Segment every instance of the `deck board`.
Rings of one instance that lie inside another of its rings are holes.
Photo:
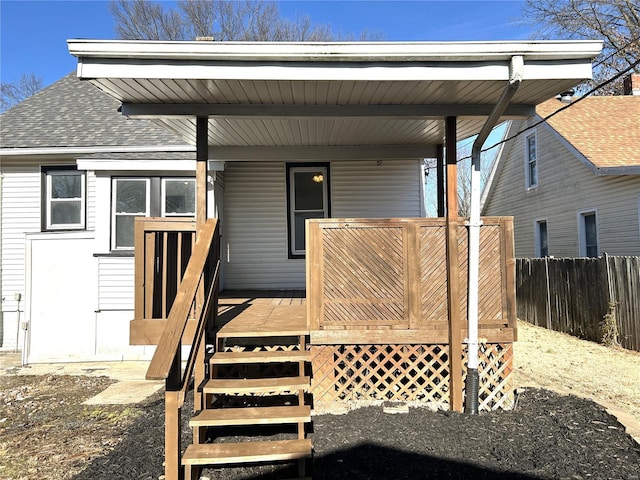
[[[304,335],[309,333],[307,318],[306,300],[304,291],[271,291],[258,293],[250,292],[222,292],[219,301],[219,335],[225,337],[254,336]]]

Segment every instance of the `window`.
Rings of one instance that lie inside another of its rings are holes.
[[[535,132],[525,137],[525,182],[527,188],[532,188],[537,186],[538,182],[537,152],[537,137]]]
[[[305,253],[305,220],[313,218],[328,218],[330,214],[329,209],[329,164],[307,164],[305,165],[287,165],[287,182],[288,186],[287,197],[289,215],[288,222],[289,258],[302,258]]]
[[[195,202],[196,188],[195,179],[189,178],[177,178],[173,179],[162,179],[162,216],[195,216]]]
[[[62,230],[85,229],[86,179],[85,171],[79,171],[72,166],[64,167],[43,167],[44,189],[44,214],[43,229],[48,230]]]
[[[536,255],[539,257],[545,257],[549,256],[548,243],[547,224],[547,220],[540,220],[536,222],[536,230],[535,234],[536,248]]]
[[[195,216],[195,179],[187,177],[182,178],[138,177],[130,178],[112,178],[112,250],[134,249],[134,217],[163,216]]]
[[[587,257],[598,257],[598,241],[597,220],[596,211],[590,211],[588,212],[579,212],[579,230],[580,256]]]

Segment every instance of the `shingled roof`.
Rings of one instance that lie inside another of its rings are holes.
[[[157,146],[160,151],[163,146],[189,146],[182,139],[169,131],[146,120],[129,120],[118,112],[119,103],[101,92],[88,82],[80,81],[73,72],[0,115],[0,148],[7,149],[66,147],[126,147]]]
[[[549,119],[548,124],[587,159],[598,173],[626,173],[640,173],[640,96],[630,96],[597,96],[584,98]],[[536,106],[536,113],[543,118],[558,110],[567,104],[555,98]]]

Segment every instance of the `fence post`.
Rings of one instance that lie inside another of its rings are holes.
[[[545,270],[546,292],[546,328],[550,330],[552,329],[551,313],[550,296],[550,285],[549,272],[548,261],[549,259],[547,255],[545,258]]]

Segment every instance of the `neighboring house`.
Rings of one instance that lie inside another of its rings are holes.
[[[483,215],[514,215],[515,251],[517,257],[594,257],[607,253],[613,255],[640,255],[640,74],[633,74],[626,79],[626,95],[575,98],[569,107],[541,123],[543,119],[569,104],[556,97],[537,106],[535,116],[526,121],[512,122],[506,133],[506,138],[515,137],[504,145],[495,163],[484,193]]]
[[[133,306],[133,214],[162,216],[193,214],[194,161],[194,148],[172,133],[145,120],[128,120],[118,112],[119,104],[88,83],[79,81],[73,73],[0,115],[1,237],[1,350],[10,351],[22,347],[26,334],[18,329],[20,323],[31,322],[31,361],[82,358],[133,358],[146,355],[143,347],[128,347],[128,324]],[[130,194],[136,195],[137,203],[128,202]]]

